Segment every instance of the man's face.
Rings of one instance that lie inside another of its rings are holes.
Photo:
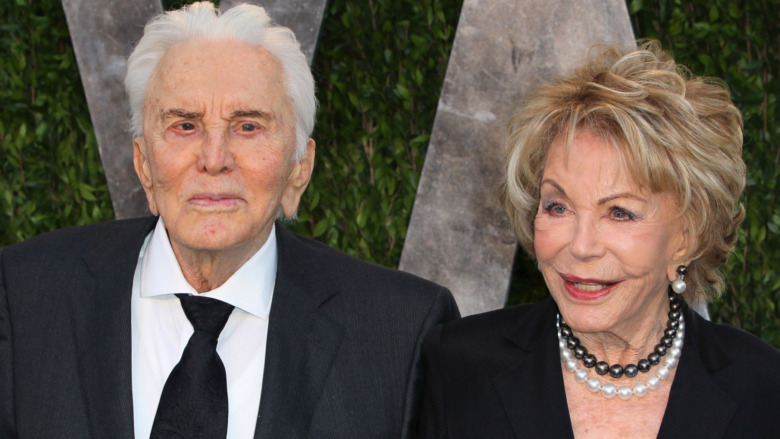
[[[161,215],[166,225],[171,243],[178,257],[184,251],[240,250],[253,253],[262,246],[281,207],[288,216],[293,214],[310,177],[314,153],[314,142],[309,140],[306,157],[299,163],[293,163],[295,148],[295,119],[293,107],[285,91],[285,75],[279,61],[263,48],[232,40],[212,41],[199,40],[180,43],[171,48],[160,61],[150,80],[144,103],[144,136],[134,139],[134,163],[153,213]]]

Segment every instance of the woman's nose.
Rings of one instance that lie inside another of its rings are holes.
[[[604,254],[604,247],[598,222],[588,217],[578,217],[572,235],[570,245],[570,252],[575,258],[584,260],[598,257]]]

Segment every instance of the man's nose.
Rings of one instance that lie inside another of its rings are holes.
[[[213,175],[225,172],[229,172],[235,168],[235,160],[230,147],[230,143],[229,134],[220,130],[207,132],[202,144],[200,155],[198,159],[198,169]]]

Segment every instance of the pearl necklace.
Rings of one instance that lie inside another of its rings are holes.
[[[616,364],[610,368],[606,362],[598,362],[592,354],[588,354],[587,351],[571,333],[569,328],[569,335],[564,335],[568,328],[558,313],[556,324],[559,342],[560,357],[567,370],[574,373],[576,381],[585,384],[590,392],[595,393],[599,392],[606,398],[611,399],[616,395],[623,400],[628,400],[633,396],[642,397],[646,395],[649,390],[655,390],[659,388],[662,380],[666,380],[671,376],[671,372],[678,364],[683,344],[685,324],[677,297],[669,296],[672,303],[669,313],[670,321],[664,336],[654,352],[645,359],[639,361],[641,368],[632,364],[623,368]],[[651,366],[661,363],[654,376],[650,376],[647,381],[638,383],[633,386],[622,386],[618,387],[609,382],[603,383],[596,377],[590,377],[587,368],[596,368],[598,375],[605,375],[608,371],[612,377],[619,378],[625,373],[626,377],[632,378],[637,375],[637,371],[648,372]],[[585,368],[578,368],[581,358]],[[669,329],[674,329],[673,333]]]

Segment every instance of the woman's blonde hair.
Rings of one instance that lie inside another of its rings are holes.
[[[688,289],[685,294],[689,301],[715,297],[723,290],[724,282],[720,269],[733,249],[744,210],[739,201],[745,182],[745,167],[742,157],[742,115],[730,100],[729,91],[722,82],[710,78],[694,77],[661,49],[658,42],[650,41],[629,49],[603,45],[594,48],[588,61],[571,75],[540,87],[526,97],[523,108],[510,122],[505,159],[506,179],[500,190],[500,197],[521,245],[534,257],[534,223],[540,196],[540,183],[549,147],[558,137],[571,143],[576,132],[587,131],[600,136],[615,147],[635,182],[655,193],[666,192],[675,195],[681,220],[688,240],[688,253],[684,259],[692,260],[686,279]]]

